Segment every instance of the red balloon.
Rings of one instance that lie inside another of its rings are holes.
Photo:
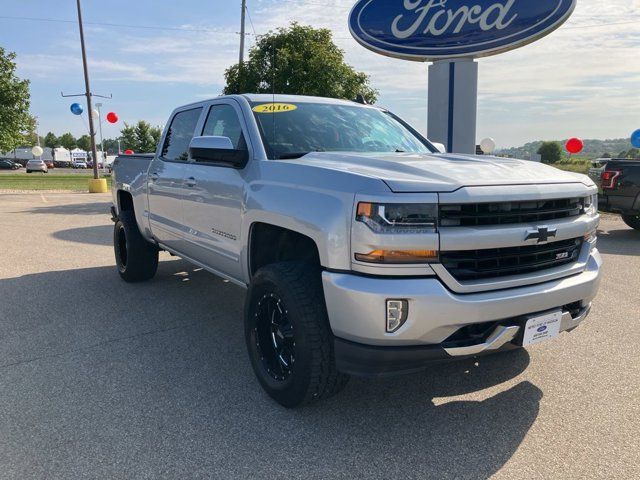
[[[584,143],[581,139],[577,138],[572,138],[567,141],[567,142],[565,147],[568,152],[572,154],[576,154],[580,153],[583,149],[584,147]]]
[[[126,149],[128,150],[125,150],[124,154],[127,155],[133,155],[134,153],[134,151],[130,149]]]
[[[108,122],[113,124],[117,123],[119,119],[117,114],[114,112],[109,112],[106,117],[106,118]]]

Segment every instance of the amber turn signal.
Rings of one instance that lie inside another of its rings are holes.
[[[362,262],[384,264],[407,264],[430,263],[438,259],[438,252],[433,250],[375,250],[367,254],[355,253],[355,259]]]

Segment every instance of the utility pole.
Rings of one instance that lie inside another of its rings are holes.
[[[241,69],[244,61],[245,41],[245,33],[246,11],[246,0],[242,0],[241,24],[240,39],[240,45],[239,62]]]
[[[94,124],[92,113],[92,96],[91,92],[85,44],[80,0],[77,0],[77,8],[81,47],[84,73],[87,107],[91,143],[91,147],[93,159],[93,169],[94,179],[99,179],[98,163]]]

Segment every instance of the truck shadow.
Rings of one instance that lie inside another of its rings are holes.
[[[258,386],[246,356],[242,328],[244,291],[180,260],[168,261],[164,255],[157,278],[145,284],[129,285],[120,280],[113,266],[42,273],[0,280],[0,383],[12,387],[0,389],[0,406],[9,415],[0,415],[0,429],[9,444],[28,450],[30,465],[49,465],[51,477],[62,476],[74,466],[90,466],[97,476],[114,477],[161,476],[180,477],[187,471],[214,472],[218,478],[254,477],[317,478],[487,478],[500,469],[512,456],[537,418],[542,391],[530,382],[513,380],[530,364],[525,350],[437,366],[424,373],[386,380],[353,379],[342,394],[312,406],[293,411],[283,409],[268,398]],[[25,302],[23,292],[40,292]]]
[[[75,215],[96,215],[103,214],[106,216],[110,216],[110,207],[113,205],[112,202],[89,202],[85,203],[76,203],[31,207],[27,213],[42,214]]]
[[[640,255],[640,232],[629,228],[624,228],[615,230],[598,230],[598,249],[605,254],[629,256],[636,256]]]
[[[113,246],[113,225],[101,225],[97,226],[83,227],[57,231],[51,235],[56,239],[80,243],[84,243],[94,245]]]

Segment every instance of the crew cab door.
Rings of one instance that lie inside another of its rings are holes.
[[[187,232],[186,254],[195,260],[227,276],[241,281],[243,277],[241,257],[242,249],[241,230],[246,179],[246,169],[223,163],[210,163],[192,158],[186,166],[185,183],[188,187],[184,199],[184,220]],[[234,149],[252,151],[246,129],[246,124],[238,103],[231,99],[215,101],[208,108],[203,127],[198,135],[228,137],[232,142]]]
[[[185,170],[188,158],[188,148],[198,126],[203,107],[198,107],[176,112],[171,120],[162,142],[162,145],[150,166],[148,172],[149,221],[151,230],[155,238],[164,245],[179,252],[183,251],[185,240],[183,210],[182,204],[185,194],[186,187],[184,182]]]

